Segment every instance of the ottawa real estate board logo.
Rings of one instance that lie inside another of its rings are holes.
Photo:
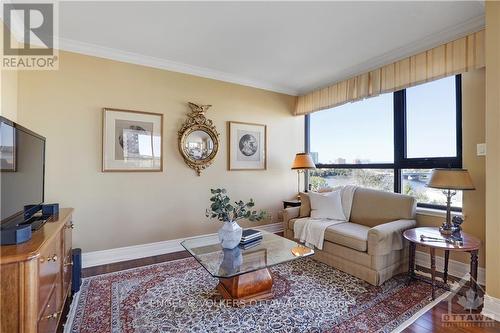
[[[11,2],[7,3],[3,2],[2,8],[3,28],[2,58],[1,65],[2,69],[25,70],[54,70],[58,69],[58,50],[55,44],[56,20],[56,7],[57,3],[45,2],[24,3],[18,2]]]

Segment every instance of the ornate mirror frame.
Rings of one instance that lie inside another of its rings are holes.
[[[178,132],[178,144],[179,150],[186,164],[197,172],[197,175],[200,176],[202,171],[212,164],[216,156],[219,149],[219,134],[216,128],[213,124],[212,120],[206,118],[205,113],[212,105],[199,105],[189,102],[188,104],[192,111],[188,115],[188,119],[183,124]],[[209,135],[213,143],[213,148],[209,156],[200,160],[195,159],[191,157],[185,147],[186,141],[189,135],[196,131],[203,131]]]

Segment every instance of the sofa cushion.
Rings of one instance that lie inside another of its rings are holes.
[[[300,212],[299,217],[308,217],[310,214],[311,209],[310,202],[309,194],[304,192],[300,192],[299,194],[301,203],[300,208]]]
[[[396,193],[385,192],[381,191],[363,188],[358,188],[354,194],[350,220],[350,222],[364,225],[368,227],[373,227],[383,223],[389,222],[402,219],[415,219],[416,211],[416,199],[410,196]]]
[[[300,202],[301,200],[300,213],[299,217],[309,217],[311,212],[311,207],[309,193],[312,193],[310,192],[299,192]],[[327,194],[335,190],[338,190],[342,188],[342,186],[339,186],[335,187],[328,187],[320,189],[316,192],[311,192],[314,193],[318,193]]]
[[[367,251],[367,247],[368,231],[370,228],[362,225],[348,222],[344,223],[341,223],[328,227],[325,232],[325,240],[348,247],[349,248],[360,251],[365,252]]]
[[[326,194],[322,194],[311,192],[309,196],[310,200],[311,208],[311,213],[310,215],[312,218],[329,219],[344,221],[346,220],[343,210],[341,195],[341,191],[334,191]]]

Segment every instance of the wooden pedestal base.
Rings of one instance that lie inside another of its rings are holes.
[[[217,289],[224,299],[230,300],[234,301],[234,305],[236,306],[250,302],[260,300],[270,299],[272,295],[271,291],[273,282],[270,271],[266,268],[229,278],[219,278],[219,284],[217,285]]]

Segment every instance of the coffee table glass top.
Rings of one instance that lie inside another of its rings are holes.
[[[231,250],[223,249],[221,246],[217,235],[200,237],[185,240],[181,244],[212,276],[220,278],[228,278],[247,273],[314,254],[313,250],[298,243],[272,233],[261,231],[263,236],[260,244],[249,249],[244,249],[237,247]]]

